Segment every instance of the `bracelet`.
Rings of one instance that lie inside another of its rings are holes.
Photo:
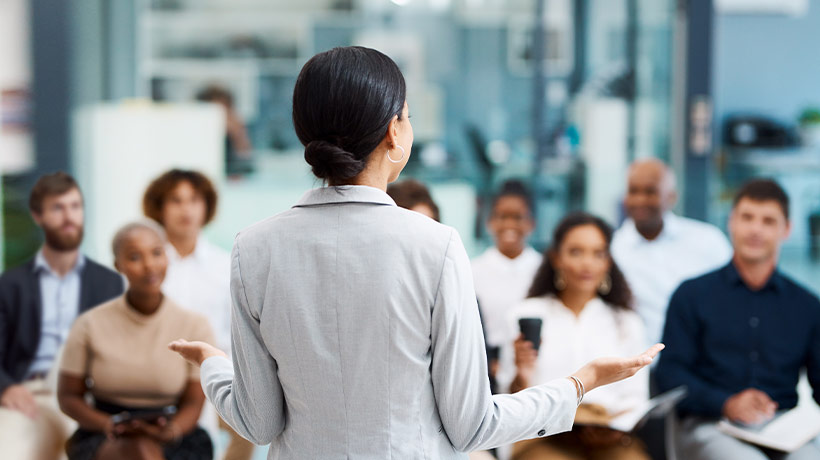
[[[581,403],[582,402],[585,395],[585,388],[583,382],[575,376],[572,375],[568,377],[575,382],[576,386],[576,389],[578,393],[578,397],[577,404],[579,407]]]

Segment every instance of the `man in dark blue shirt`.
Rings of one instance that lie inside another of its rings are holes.
[[[733,260],[723,268],[683,283],[671,297],[663,339],[666,349],[661,355],[656,371],[658,386],[665,391],[683,384],[689,388],[688,396],[678,407],[681,423],[676,437],[679,454],[682,458],[706,460],[717,459],[770,460],[820,459],[820,449],[811,443],[791,454],[776,453],[738,440],[718,431],[716,425],[721,417],[741,424],[757,424],[772,418],[776,411],[794,408],[798,399],[796,389],[801,369],[806,368],[816,401],[820,401],[820,300],[776,269],[780,247],[789,234],[788,197],[779,185],[769,180],[753,180],[744,185],[736,197],[729,221],[729,228],[734,250]]]

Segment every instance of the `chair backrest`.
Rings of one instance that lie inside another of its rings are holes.
[[[665,421],[665,436],[666,454],[667,460],[677,460],[676,437],[676,433],[678,422],[677,413],[673,410],[667,414]]]

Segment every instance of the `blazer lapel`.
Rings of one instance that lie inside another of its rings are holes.
[[[77,315],[82,314],[91,307],[91,294],[93,287],[93,278],[91,273],[92,269],[90,262],[87,258],[85,266],[82,270],[81,279],[80,295]]]
[[[33,332],[31,343],[33,346],[31,352],[34,353],[39,345],[41,334],[41,327],[43,310],[40,285],[39,280],[39,274],[34,270],[35,263],[33,259],[26,267],[26,272],[28,276],[26,276],[27,283],[26,290],[31,293],[30,301],[29,305],[24,305],[25,311],[21,314],[29,318],[31,322],[28,327],[24,326],[25,330],[29,330]]]

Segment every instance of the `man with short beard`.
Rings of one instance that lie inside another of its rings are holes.
[[[8,270],[0,276],[0,459],[55,459],[59,457],[68,435],[71,421],[58,410],[52,379],[46,379],[57,360],[58,354],[75,318],[89,309],[122,294],[125,285],[119,275],[84,256],[79,250],[83,235],[84,218],[83,197],[75,180],[66,173],[58,172],[40,178],[31,190],[29,206],[32,218],[43,231],[45,242],[34,258],[20,267]]]

